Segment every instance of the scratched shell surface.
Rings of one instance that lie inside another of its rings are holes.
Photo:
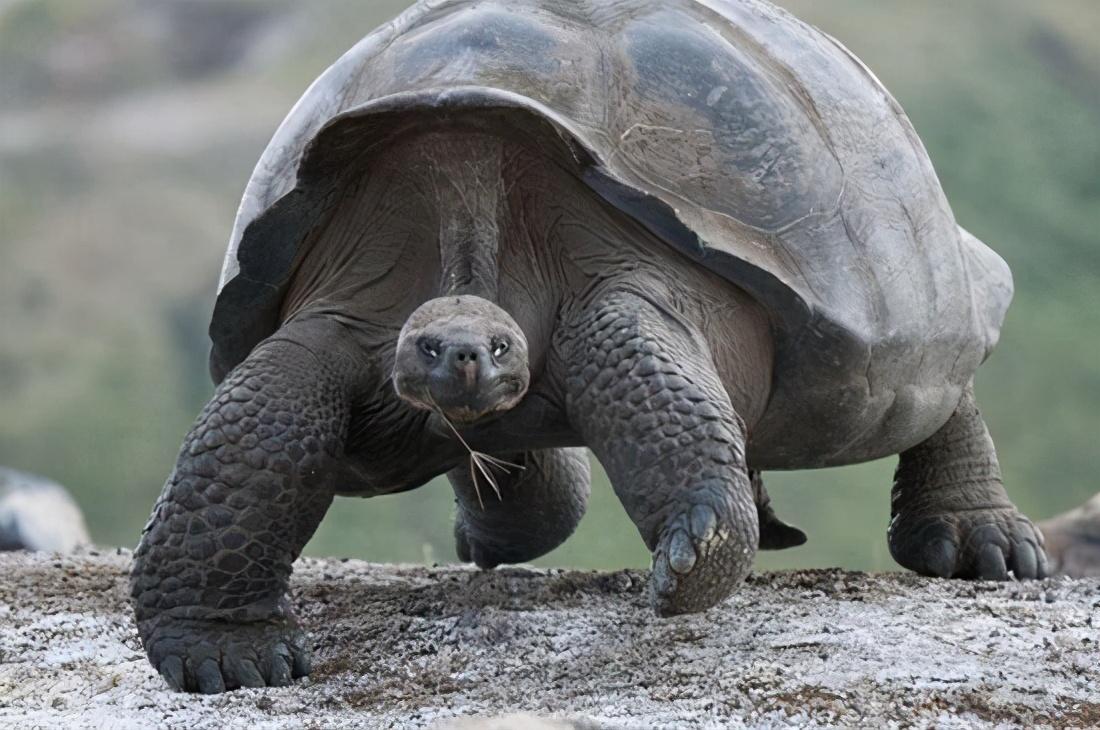
[[[791,452],[806,453],[830,423],[866,424],[844,448],[828,447],[820,466],[888,454],[896,444],[875,434],[932,432],[953,411],[959,392],[996,343],[1012,290],[1011,275],[1001,258],[957,226],[924,148],[903,111],[867,68],[835,40],[767,3],[750,0],[440,0],[418,4],[356,45],[314,83],[285,120],[262,157],[246,190],[226,257],[211,329],[213,374],[217,380],[277,327],[278,306],[299,244],[331,193],[322,182],[327,166],[310,160],[325,158],[325,146],[368,145],[381,128],[361,121],[400,110],[440,115],[463,109],[510,110],[544,120],[549,133],[570,145],[580,174],[596,193],[642,222],[674,248],[752,293],[773,312],[777,337],[775,390],[757,436],[774,437],[793,428],[800,434]]]

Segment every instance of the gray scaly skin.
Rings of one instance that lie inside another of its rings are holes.
[[[563,448],[502,455],[501,459],[509,463],[508,472],[493,470],[499,497],[481,474],[473,471],[466,464],[447,473],[455,492],[457,511],[454,529],[457,556],[464,562],[472,562],[482,569],[490,569],[502,564],[527,562],[547,553],[565,541],[573,532],[583,516],[590,491],[590,470],[587,450],[578,448]]]
[[[731,405],[696,328],[669,309],[634,292],[610,292],[593,302],[578,321],[560,334],[571,366],[567,378],[567,409],[578,430],[607,471],[616,492],[653,556],[652,596],[657,613],[667,615],[703,610],[725,597],[750,569],[758,541],[758,522],[744,453],[745,425]]]
[[[184,442],[177,465],[161,495],[136,553],[131,587],[139,631],[152,662],[174,688],[211,693],[239,687],[282,686],[310,671],[310,651],[285,595],[291,565],[313,533],[332,500],[344,444],[354,381],[354,363],[337,352],[314,351],[300,342],[316,341],[327,326],[314,322],[309,327],[293,328],[263,344],[221,384]]]
[[[1006,580],[1010,569],[1018,579],[1041,578],[1048,574],[1042,533],[1014,507],[1004,488],[995,450],[970,386],[951,419],[927,441],[901,454],[894,481],[889,539],[891,554],[902,565],[924,575]]]

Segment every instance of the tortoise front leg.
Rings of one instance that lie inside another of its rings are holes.
[[[588,307],[577,322],[560,334],[561,351],[567,362],[566,402],[569,419],[606,469],[615,490],[653,555],[652,602],[660,616],[702,611],[724,599],[750,571],[758,543],[758,521],[752,486],[745,462],[745,428],[724,390],[703,340],[693,325],[666,307],[635,293],[613,292]]]
[[[359,375],[353,355],[341,350],[340,327],[314,323],[279,333],[259,347],[223,381],[188,435],[135,554],[131,582],[132,597],[140,636],[151,663],[175,689],[213,693],[236,687],[279,686],[309,672],[309,647],[285,596],[292,563],[312,535],[333,499],[345,440],[352,389]]]

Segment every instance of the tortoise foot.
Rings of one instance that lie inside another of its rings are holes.
[[[213,694],[244,687],[287,686],[295,678],[306,676],[310,671],[310,652],[304,632],[292,621],[244,623],[221,622],[187,619],[161,621],[146,639],[145,643],[151,662],[172,688],[179,691]]]
[[[505,552],[476,538],[471,532],[460,512],[456,520],[454,531],[456,553],[460,561],[466,563],[473,563],[482,570],[490,570],[502,564],[508,563],[523,562],[524,558],[506,554]]]
[[[753,552],[737,537],[743,532],[731,528],[710,505],[700,504],[669,521],[653,554],[651,581],[651,598],[656,613],[662,617],[701,611],[713,606],[727,597],[752,567]]]
[[[920,574],[938,577],[989,580],[1008,580],[1011,574],[1018,580],[1042,578],[1049,575],[1042,534],[1029,519],[1013,508],[970,508],[964,511],[917,514],[900,513],[892,520],[889,533],[890,551],[898,563]]]

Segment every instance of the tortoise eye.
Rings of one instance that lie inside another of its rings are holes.
[[[428,358],[433,359],[437,358],[439,354],[437,345],[432,341],[425,339],[421,339],[419,342],[419,346],[421,350]]]
[[[505,354],[509,349],[509,343],[505,340],[497,338],[494,338],[492,345],[492,354],[494,358],[498,358]]]

